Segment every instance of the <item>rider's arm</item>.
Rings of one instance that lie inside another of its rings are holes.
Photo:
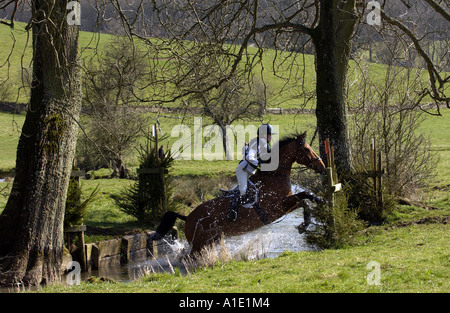
[[[259,162],[256,149],[253,149],[253,147],[250,147],[249,150],[247,158],[248,163],[252,165],[255,168],[257,168],[259,164]]]
[[[246,156],[246,160],[248,164],[246,168],[248,172],[252,173],[253,174],[255,173],[259,164],[258,153],[258,146],[256,138],[249,143],[248,152]]]

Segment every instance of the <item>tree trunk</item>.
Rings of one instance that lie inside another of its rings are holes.
[[[228,127],[221,123],[218,124],[222,132],[222,141],[223,147],[225,154],[225,158],[227,161],[232,160],[234,160],[234,151],[231,151],[231,149],[227,132],[227,129]]]
[[[351,48],[351,41],[357,16],[353,14],[354,2],[349,0],[342,4],[338,1],[323,0],[320,6],[320,22],[314,30],[312,35],[316,53],[316,61],[317,84],[316,89],[317,97],[316,114],[320,145],[320,155],[326,161],[323,141],[328,138],[335,150],[335,162],[340,173],[351,172],[351,158],[346,115],[346,79]]]
[[[36,0],[32,2],[34,18],[32,26],[33,40],[33,78],[30,103],[17,149],[16,174],[11,193],[4,211],[0,216],[0,284],[15,284],[21,282],[30,285],[56,281],[60,278],[63,252],[63,222],[66,197],[76,143],[77,127],[76,121],[81,107],[81,95],[80,72],[78,52],[78,26],[68,26],[66,19],[66,9],[67,1],[55,1]]]

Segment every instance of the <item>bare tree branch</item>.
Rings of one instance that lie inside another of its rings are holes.
[[[389,16],[381,9],[381,14],[383,19],[390,24],[394,25],[404,32],[413,43],[415,48],[426,64],[427,69],[429,74],[431,90],[430,94],[435,101],[444,101],[450,108],[450,97],[447,97],[444,92],[445,88],[445,84],[450,81],[450,76],[442,78],[439,72],[436,68],[431,59],[423,49],[417,37],[405,24],[400,21]],[[438,82],[439,85],[435,84]]]
[[[437,12],[441,15],[448,21],[450,22],[450,15],[440,4],[433,0],[423,0],[425,1]]]
[[[13,10],[12,14],[11,12],[11,17],[9,22],[2,19],[0,20],[0,24],[3,24],[9,26],[10,28],[14,28],[14,23],[16,14],[18,9],[19,1],[20,0],[12,0],[8,1],[4,0],[0,0],[0,10],[4,10],[9,6],[12,4],[14,5]]]

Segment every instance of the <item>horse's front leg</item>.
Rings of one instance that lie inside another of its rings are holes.
[[[326,202],[322,198],[309,191],[304,191],[294,195],[283,198],[283,205],[286,211],[289,212],[301,206],[303,207],[303,214],[304,222],[297,227],[302,234],[306,230],[309,225],[311,221],[311,208],[309,204],[305,200],[307,199],[316,202],[320,204],[324,204]]]
[[[303,191],[294,195],[288,196],[283,199],[283,205],[286,212],[289,212],[295,209],[306,199],[313,201],[319,204],[325,204],[326,202],[323,198],[316,195],[313,192],[309,191]]]
[[[297,195],[291,195],[286,197],[282,200],[283,210],[287,213],[288,213],[299,207],[302,201]]]

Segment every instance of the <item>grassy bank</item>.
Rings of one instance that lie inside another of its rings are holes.
[[[262,73],[262,77],[267,87],[268,95],[267,107],[284,108],[297,108],[302,107],[315,108],[315,98],[316,78],[314,58],[313,54],[285,53],[271,49],[267,49],[263,53],[259,53],[257,47],[248,47],[248,56],[244,55],[243,65],[246,57],[254,58],[257,54],[262,57],[262,61],[255,66],[253,73]],[[32,50],[31,35],[25,29],[26,23],[16,22],[14,31],[6,27],[0,28],[0,39],[3,44],[0,54],[0,83],[7,80],[6,88],[10,90],[7,99],[0,99],[13,102],[28,103],[29,87],[23,87],[30,73],[32,57]],[[79,37],[79,46],[82,60],[90,60],[94,55],[102,56],[109,42],[116,40],[115,35],[93,33],[81,31]],[[367,69],[374,82],[383,85],[385,78],[387,65],[378,63],[367,63]],[[349,65],[349,81],[353,81],[356,76],[361,75],[360,71],[363,64],[351,59]],[[425,83],[428,78],[428,74],[424,69],[417,72]],[[349,93],[357,95],[360,91],[358,86],[350,87]],[[144,90],[142,95],[152,97],[152,90]],[[368,59],[364,50],[360,52],[366,63]],[[179,106],[179,102],[165,104],[169,106]],[[430,98],[425,96],[423,103],[430,102]],[[159,39],[150,39],[157,43]],[[160,62],[168,62],[163,58]],[[141,43],[137,43],[138,48]]]
[[[153,274],[131,283],[83,283],[77,286],[49,286],[39,291],[44,292],[181,292],[222,292],[226,293],[241,292],[448,292],[450,288],[450,256],[448,246],[450,228],[448,224],[436,223],[423,225],[397,226],[393,225],[391,229],[375,228],[360,238],[361,245],[337,250],[326,250],[318,252],[287,252],[276,258],[256,261],[232,261],[228,263],[217,263],[214,268],[207,268],[186,276],[178,274]],[[379,264],[380,274],[379,285],[368,285],[367,278],[374,268],[367,268],[369,261]]]

